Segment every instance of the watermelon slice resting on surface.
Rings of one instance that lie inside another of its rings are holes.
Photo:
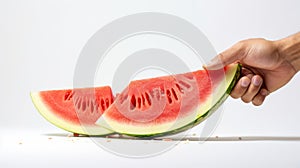
[[[240,74],[240,64],[232,64],[223,69],[211,71],[203,70],[187,73],[141,80],[132,81],[126,89],[115,98],[109,86],[90,88],[86,88],[59,90],[52,90],[36,92],[31,93],[32,100],[41,115],[51,123],[58,127],[73,133],[93,136],[95,135],[100,136],[116,133],[142,137],[159,136],[177,133],[184,131],[198,124],[210,115],[225,101],[232,89]]]
[[[73,133],[75,135],[79,134],[84,135],[107,135],[113,133],[113,131],[108,130],[102,127],[95,125],[95,123],[103,113],[112,103],[114,98],[110,86],[103,86],[105,87],[85,88],[74,89],[58,90],[52,90],[36,92],[32,92],[31,95],[32,100],[38,110],[43,117],[51,123],[58,127]]]
[[[219,70],[203,70],[182,74],[132,81],[126,89],[118,96],[114,102],[105,112],[96,124],[121,134],[140,137],[160,136],[182,132],[198,124],[213,113],[227,98],[239,76],[241,68],[239,64],[231,64]]]

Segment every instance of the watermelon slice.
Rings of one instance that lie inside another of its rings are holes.
[[[178,133],[186,130],[198,124],[214,112],[227,98],[239,76],[240,72],[240,65],[236,64],[232,64],[221,69],[212,71],[202,70],[183,74],[179,74],[172,76],[166,76],[148,79],[133,81],[128,86],[123,92],[119,94],[114,102],[97,121],[96,124],[116,132],[132,136],[143,137],[158,136]]]
[[[38,110],[43,117],[51,123],[58,127],[73,133],[76,135],[80,134],[85,135],[107,135],[113,133],[113,131],[104,128],[95,124],[95,123],[103,113],[112,103],[114,99],[111,89],[108,85],[103,87],[87,88],[74,89],[58,90],[52,90],[36,92],[32,92],[31,95],[32,100]]]

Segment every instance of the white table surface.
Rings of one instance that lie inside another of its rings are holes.
[[[202,142],[190,140],[179,141],[174,148],[156,156],[141,158],[122,157],[107,151],[97,145],[89,137],[73,137],[72,134],[62,131],[46,132],[27,130],[20,131],[12,130],[5,130],[1,132],[0,141],[0,167],[77,167],[122,167],[126,168],[137,167],[187,167],[191,168],[208,167],[247,167],[251,168],[258,167],[267,167],[280,168],[284,167],[295,168],[300,166],[299,158],[300,144],[300,138],[292,139],[292,137],[281,138],[271,137],[241,137],[242,141],[237,137],[212,137],[210,141]],[[157,140],[135,140],[106,138],[102,138],[105,143],[123,144],[123,145],[143,143],[145,145],[164,143],[174,143],[173,141]]]

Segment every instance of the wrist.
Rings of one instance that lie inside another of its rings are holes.
[[[279,55],[283,58],[294,68],[296,72],[299,72],[300,70],[300,33],[297,33],[297,34],[290,36],[286,38],[275,41],[275,43],[277,47]]]

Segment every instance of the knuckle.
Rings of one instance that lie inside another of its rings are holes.
[[[237,46],[241,47],[245,45],[245,42],[246,44],[248,40],[242,40],[238,42],[237,41],[236,46]]]
[[[243,88],[240,86],[235,86],[235,87],[231,93],[232,94],[230,94],[232,98],[236,99],[241,98],[244,94],[247,88]]]
[[[252,104],[255,106],[260,106],[262,103],[263,102],[259,100],[259,102],[257,99],[256,101],[252,101]]]
[[[241,97],[236,94],[232,93],[231,92],[230,96],[235,99],[237,99]]]
[[[264,96],[260,95],[258,95],[253,99],[252,104],[256,106],[260,106],[263,102],[264,100]]]
[[[241,100],[245,103],[250,103],[252,101],[248,98],[242,97]]]

